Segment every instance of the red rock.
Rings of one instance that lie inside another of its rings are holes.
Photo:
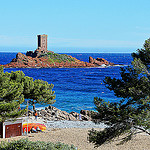
[[[84,62],[77,59],[71,56],[67,56],[70,58],[75,60],[71,62],[70,61],[62,62],[54,62],[50,61],[48,57],[47,56],[43,56],[39,57],[41,53],[42,52],[38,52],[38,53],[37,57],[35,57],[27,56],[21,53],[19,53],[15,56],[17,57],[11,60],[13,61],[3,66],[6,68],[63,68],[61,67],[70,68],[87,67],[95,67],[103,65],[101,64],[110,65],[114,65],[114,63],[111,63],[106,60],[102,58],[93,59],[92,57],[89,57],[89,64],[88,62]]]
[[[89,63],[93,63],[94,62],[92,57],[90,55],[89,59]]]

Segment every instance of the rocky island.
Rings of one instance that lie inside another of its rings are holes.
[[[99,58],[95,59],[91,57],[89,57],[89,62],[87,62],[81,61],[69,55],[63,54],[59,54],[55,53],[52,51],[48,51],[47,48],[47,35],[43,34],[45,35],[38,35],[38,47],[34,52],[32,51],[27,51],[26,55],[19,52],[18,54],[17,52],[16,58],[12,59],[13,60],[9,63],[4,65],[4,68],[71,68],[88,67],[113,66],[116,64],[109,62],[103,58]]]

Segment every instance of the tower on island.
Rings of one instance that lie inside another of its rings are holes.
[[[40,50],[44,52],[47,52],[47,35],[43,34],[44,35],[37,35],[38,41],[38,50]]]
[[[47,54],[48,50],[47,49],[47,35],[43,34],[44,35],[37,35],[38,47],[34,52],[32,51],[27,51],[26,56],[30,56],[34,58],[40,56],[42,54]]]

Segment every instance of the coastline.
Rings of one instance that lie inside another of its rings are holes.
[[[94,144],[88,142],[88,131],[92,129],[93,128],[97,130],[102,130],[106,127],[104,124],[100,124],[96,125],[90,121],[69,121],[65,120],[55,121],[49,121],[45,122],[45,121],[42,117],[38,117],[37,121],[36,119],[35,121],[34,117],[29,117],[29,122],[32,122],[43,123],[47,126],[47,130],[42,133],[31,133],[26,136],[12,137],[14,138],[5,139],[6,141],[11,140],[15,140],[23,138],[27,138],[32,141],[43,141],[47,142],[49,141],[54,143],[59,142],[71,145],[72,144],[81,150],[121,150],[119,149],[124,150],[149,150],[150,146],[150,136],[144,133],[141,133],[134,136],[132,140],[122,145],[117,145],[120,141],[121,138],[117,138],[111,143],[104,144],[101,146],[97,148],[94,148]]]
[[[33,141],[40,141],[51,142],[55,143],[60,142],[65,144],[72,145],[72,144],[80,150],[149,150],[150,146],[150,137],[148,134],[144,133],[139,133],[133,137],[133,139],[126,143],[122,145],[116,145],[120,142],[121,138],[116,138],[113,142],[105,144],[97,148],[94,148],[94,144],[88,142],[88,131],[92,129],[93,128],[97,130],[103,130],[106,126],[103,124],[97,124],[97,125],[91,121],[71,121],[67,120],[49,121],[44,120],[42,117],[38,117],[36,121],[34,116],[29,116],[29,118],[28,122],[40,123],[44,124],[48,127],[47,128],[44,132],[34,133],[30,133],[27,135],[18,136],[4,139],[0,139],[0,143],[2,141],[6,141],[8,142],[14,140],[18,140],[24,138],[28,138],[28,140]]]
[[[78,126],[77,128],[71,128],[67,127],[63,129],[63,128],[58,127],[57,129],[56,126],[49,128],[45,133],[31,134],[27,135],[29,136],[25,136],[10,138],[10,140],[14,140],[18,138],[24,138],[28,137],[30,141],[31,140],[35,140],[34,141],[38,140],[49,141],[58,141],[70,144],[74,144],[75,145],[79,148],[84,150],[85,149],[94,149],[93,146],[93,144],[89,144],[87,140],[87,133],[90,128],[82,128]],[[149,136],[143,135],[138,135],[138,137],[136,141],[133,141],[121,147],[119,146],[116,147],[114,144],[107,144],[97,149],[106,149],[123,150],[127,149],[140,150],[146,150],[150,148],[150,144],[149,143],[150,139]],[[52,121],[55,123],[59,123],[59,121]],[[71,123],[77,121],[68,121]],[[85,121],[84,120],[85,124],[89,122]],[[41,120],[40,116],[38,119]],[[45,120],[43,120],[44,122],[45,124]],[[34,122],[34,117],[33,120]],[[85,138],[80,138],[83,137]],[[65,124],[64,122],[63,124]],[[0,140],[1,142],[1,138]]]
[[[0,143],[2,141],[9,141],[16,140],[24,138],[28,138],[31,141],[41,141],[57,143],[58,142],[64,143],[70,145],[72,144],[78,148],[78,150],[149,150],[150,146],[150,136],[148,136],[144,134],[139,134],[133,137],[135,138],[133,139],[127,143],[126,143],[122,145],[116,145],[120,140],[121,139],[117,138],[111,143],[104,144],[101,146],[97,148],[94,148],[94,146],[91,142],[90,144],[87,139],[88,135],[88,131],[92,129],[90,128],[48,128],[50,129],[42,133],[31,133],[26,136],[21,136],[4,139],[0,139]],[[95,128],[98,130],[102,130],[103,129]]]
[[[45,121],[42,117],[38,117],[36,121],[34,116],[31,117],[29,117],[28,122],[29,123],[40,123],[46,125],[47,129],[48,130],[52,128],[58,129],[63,128],[98,128],[102,129],[107,127],[106,125],[102,123],[100,124],[95,124],[95,123],[91,121],[87,121],[81,120],[82,121],[76,120],[77,121],[69,120],[57,120]]]
[[[92,119],[91,117],[92,113],[96,113],[97,112],[92,112],[88,110],[81,110],[80,113],[75,112],[73,111],[69,113],[65,111],[63,111],[53,106],[49,105],[50,106],[43,108],[45,109],[37,110],[37,112],[38,118],[42,118],[39,120],[43,120],[43,122],[52,121],[60,121],[64,120],[75,121],[83,120],[84,121],[91,121]],[[34,121],[34,112],[30,110],[28,111],[28,115],[30,119],[30,121]],[[24,116],[24,117],[27,116],[27,112]]]
[[[20,53],[20,52],[16,54],[16,58],[13,58],[10,63],[3,65],[5,69],[6,68],[80,68],[93,67],[97,67],[102,66],[102,67],[118,65],[103,59],[105,58],[96,58],[98,59],[92,58],[90,55],[89,60],[89,62],[83,61],[71,56],[72,55],[63,54],[59,54],[55,53],[52,51],[48,51],[47,48],[43,50],[42,51],[40,47],[33,52],[34,51],[27,51],[26,54]]]
[[[119,64],[113,64],[115,65],[111,65],[103,66],[105,65],[91,67],[5,67],[5,65],[2,66],[5,68],[19,68],[17,69],[25,68],[29,68],[27,69],[31,68],[33,69],[33,68],[37,69],[48,68],[102,68],[115,67],[120,67],[127,66],[129,65]]]
[[[114,76],[118,77],[119,75],[119,67],[109,67],[102,69],[100,67],[96,67],[96,68],[64,68],[58,68],[60,69],[52,68],[21,68],[10,68],[12,69],[7,68],[6,67],[5,72],[17,71],[22,70],[26,75],[35,79],[41,79],[50,83],[54,84],[54,91],[56,91],[56,102],[53,106],[66,111],[69,112],[73,111],[78,112],[82,109],[89,109],[94,110],[95,105],[94,107],[93,100],[94,96],[99,96],[109,100],[109,101],[114,100],[114,101],[118,100],[111,94],[107,92],[105,92],[106,88],[103,83],[104,77],[105,76],[109,76],[113,77]],[[110,55],[106,54],[102,54],[102,57],[107,59],[116,64],[127,64],[129,63],[124,60],[128,60],[129,55],[127,55],[121,54],[121,58],[119,53],[119,55],[113,54]],[[89,60],[85,60],[90,56],[95,57],[101,57],[101,54],[84,54],[80,55],[74,54],[71,56],[75,57],[84,61],[88,61]],[[4,55],[7,59],[6,63],[7,62],[13,58],[15,58],[14,55],[10,57],[6,57],[6,56],[10,56],[8,55]],[[83,104],[84,100],[88,101],[88,104],[85,105]],[[76,102],[76,96],[80,100],[78,104]],[[37,109],[38,107],[40,108],[45,106],[42,105],[37,105]],[[86,96],[88,93],[88,97]],[[61,83],[63,82],[64,84]]]

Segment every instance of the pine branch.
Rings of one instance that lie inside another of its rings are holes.
[[[149,132],[146,130],[142,128],[135,126],[133,127],[136,129],[138,129],[150,135],[150,132]]]

